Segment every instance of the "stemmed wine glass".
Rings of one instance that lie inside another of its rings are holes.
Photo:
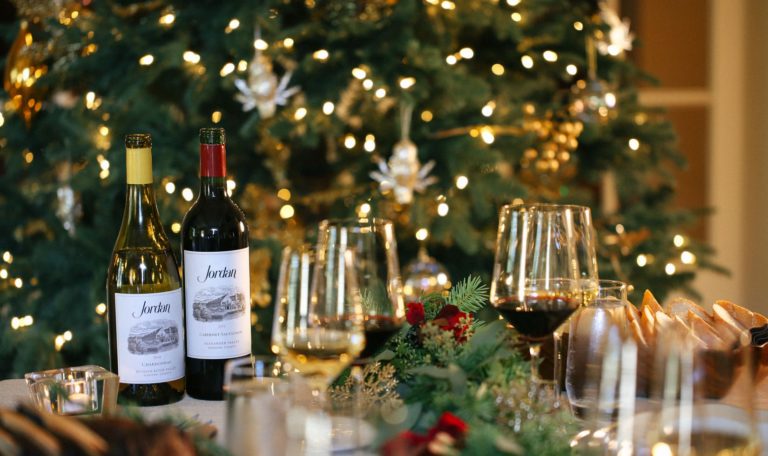
[[[537,372],[541,345],[581,304],[583,298],[578,255],[575,239],[575,219],[576,211],[573,206],[534,204],[504,205],[500,212],[493,277],[491,284],[491,303],[502,316],[527,340],[531,357],[532,385],[535,392],[543,382]]]
[[[363,328],[363,315],[353,265],[354,252],[350,250],[342,252],[329,245],[318,244],[317,250],[307,245],[296,247],[286,247],[283,252],[276,298],[276,310],[272,338],[272,350],[278,355],[309,383],[315,397],[321,399],[328,386],[361,352],[365,344]]]
[[[394,230],[394,224],[389,220],[377,218],[358,218],[356,219],[336,219],[324,220],[319,224],[318,243],[325,250],[337,252],[341,255],[348,250],[354,250],[354,259],[353,270],[359,291],[364,322],[365,340],[365,347],[354,364],[366,364],[381,350],[386,342],[401,329],[405,319],[404,300],[397,253],[397,245]]]

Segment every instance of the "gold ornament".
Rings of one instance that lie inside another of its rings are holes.
[[[430,185],[438,180],[429,174],[436,162],[430,161],[423,166],[419,163],[417,146],[409,139],[409,134],[413,105],[405,105],[401,111],[401,140],[394,146],[392,155],[386,164],[381,158],[378,162],[379,171],[372,171],[369,176],[379,183],[382,193],[392,191],[395,201],[399,204],[403,205],[412,203],[414,191],[422,192]]]
[[[268,275],[271,264],[271,255],[269,250],[265,248],[261,248],[250,251],[250,273],[251,295],[251,302],[260,308],[264,308],[270,305],[272,300]]]
[[[531,104],[527,104],[523,107],[524,117],[523,130],[530,133],[535,133],[538,141],[536,145],[526,149],[520,161],[521,170],[520,175],[522,180],[533,187],[535,191],[553,196],[558,192],[560,186],[575,175],[576,169],[573,157],[573,153],[578,146],[578,138],[583,129],[583,124],[578,121],[562,119],[551,112],[547,112],[542,119],[535,116],[535,107]]]
[[[243,104],[243,111],[249,111],[257,107],[261,119],[266,119],[275,115],[277,105],[284,106],[290,97],[299,91],[299,86],[287,87],[293,72],[287,71],[279,80],[273,69],[272,62],[261,50],[257,49],[248,69],[248,80],[236,79],[235,86],[241,92],[234,97]],[[255,40],[260,40],[260,33],[257,29]]]
[[[416,301],[422,296],[432,293],[447,291],[451,286],[450,278],[446,268],[434,258],[429,255],[425,247],[421,245],[416,259],[407,264],[403,270],[403,290],[407,301]]]
[[[3,85],[10,98],[10,103],[13,109],[20,111],[25,122],[29,125],[33,115],[41,109],[43,92],[37,83],[38,79],[47,73],[48,67],[44,62],[50,55],[50,48],[48,43],[43,42],[36,38],[44,35],[39,21],[33,22],[22,20],[20,26],[19,32],[8,53],[4,75]]]

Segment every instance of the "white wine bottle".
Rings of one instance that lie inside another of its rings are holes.
[[[151,136],[146,134],[129,134],[125,138],[127,190],[126,201],[122,222],[109,265],[107,282],[110,359],[111,370],[120,376],[119,397],[121,402],[144,406],[168,404],[180,400],[185,391],[184,338],[184,319],[181,282],[178,265],[159,218],[153,186],[152,171]]]
[[[244,214],[228,195],[226,185],[226,157],[224,128],[202,128],[200,132],[200,193],[183,219],[181,234],[183,261],[187,339],[186,371],[187,375],[187,395],[198,399],[223,400],[223,377],[225,361],[251,355],[249,246],[248,226]]]

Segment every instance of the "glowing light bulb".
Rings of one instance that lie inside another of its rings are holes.
[[[628,140],[628,145],[631,150],[636,151],[638,150],[640,146],[640,142],[636,138],[632,138]]]
[[[505,67],[501,64],[497,63],[492,65],[491,70],[494,75],[498,76],[502,76],[505,72]]]
[[[648,264],[648,259],[646,255],[644,254],[639,254],[636,259],[636,262],[639,267],[644,267]]]
[[[449,211],[449,206],[447,203],[443,202],[437,205],[437,212],[439,216],[443,217],[447,215]]]
[[[688,251],[683,251],[680,256],[682,264],[683,263],[688,265],[693,264],[696,262],[696,257],[692,252]]]
[[[295,211],[293,207],[289,204],[287,204],[282,206],[279,212],[280,217],[284,219],[288,219],[294,216]]]
[[[281,188],[277,193],[277,197],[282,200],[287,201],[291,200],[291,194],[290,190],[286,188]]]
[[[242,72],[246,70],[248,66],[248,62],[247,62],[244,60],[240,60],[237,65],[237,70],[240,72]]]
[[[373,88],[374,84],[372,80],[370,79],[365,79],[362,84],[364,89],[366,90],[370,90]]]
[[[495,137],[491,128],[485,127],[483,129],[482,127],[480,134],[481,138],[485,143],[490,145],[491,144],[495,141]],[[458,182],[457,185],[458,187]]]
[[[292,48],[294,44],[294,40],[291,38],[286,38],[283,40],[283,44],[285,48],[290,49]]]
[[[361,80],[365,79],[367,75],[367,73],[364,69],[357,67],[352,70],[352,74],[356,79]]]
[[[573,25],[575,30],[580,31],[584,30],[583,29],[583,23],[579,21],[575,21]]]
[[[235,69],[235,65],[231,62],[228,62],[224,65],[223,65],[220,71],[220,77],[224,77],[232,73]]]
[[[188,188],[184,188],[181,193],[183,199],[188,202],[192,200],[194,196],[192,189]]]
[[[578,70],[578,68],[573,64],[568,64],[566,67],[566,71],[569,75],[573,76],[577,74]]]
[[[513,21],[516,22],[521,22],[522,20],[522,15],[518,12],[513,12],[510,16]]]
[[[365,217],[370,213],[371,209],[371,207],[369,203],[362,203],[358,211],[358,215],[361,217]]]
[[[493,113],[496,107],[495,103],[496,102],[490,101],[489,102],[485,104],[481,110],[482,115],[486,117],[490,117]]]
[[[4,261],[9,264],[13,262],[13,256],[9,251],[5,251],[2,256],[3,261]]]
[[[433,114],[432,112],[428,110],[423,110],[420,116],[420,117],[422,121],[426,122],[430,122],[433,118]]]
[[[445,60],[448,65],[454,65],[456,64],[458,60],[455,55],[448,55]]]
[[[683,247],[685,243],[685,238],[684,236],[680,234],[676,234],[673,238],[673,242],[676,247]]]
[[[269,46],[267,42],[262,39],[259,38],[254,41],[254,48],[262,51],[268,49]]]
[[[333,113],[335,108],[335,104],[330,101],[326,101],[322,106],[322,110],[324,114],[329,115]]]
[[[106,313],[107,309],[107,308],[106,304],[102,303],[100,303],[96,306],[95,311],[98,315],[103,315]]]
[[[214,111],[211,116],[211,121],[215,124],[220,122],[222,117],[222,112],[220,111]]]
[[[329,54],[327,50],[323,49],[322,49],[315,51],[313,54],[313,58],[320,61],[325,61],[329,58]]]
[[[399,82],[399,86],[403,89],[408,89],[415,85],[416,81],[415,78],[411,77],[403,77],[405,78],[401,78]]]
[[[20,278],[16,278],[14,281],[14,286],[19,289],[23,287],[23,280]]]
[[[181,224],[177,222],[173,222],[171,226],[171,231],[176,234],[178,234],[181,230]]]
[[[347,149],[351,149],[355,147],[356,143],[355,137],[351,134],[346,135],[346,136],[344,140],[344,145]]]
[[[676,266],[672,263],[667,263],[665,266],[665,273],[670,276],[675,274],[676,270]]]
[[[521,63],[526,69],[530,69],[534,67],[534,62],[531,56],[527,55],[525,55],[521,57]]]
[[[301,120],[306,117],[307,113],[307,109],[303,107],[300,107],[295,111],[294,116],[295,120]]]
[[[234,19],[231,19],[228,25],[228,29],[233,30],[237,29],[240,25],[240,21],[236,18],[232,18]]]
[[[466,176],[462,175],[458,175],[456,179],[455,184],[457,188],[461,190],[467,187],[469,180]]]
[[[421,228],[416,231],[415,236],[417,240],[422,241],[426,240],[427,239],[429,235],[429,231],[425,228]]]
[[[183,53],[183,60],[188,63],[195,64],[199,63],[200,59],[201,59],[200,55],[192,51],[188,50]]]
[[[513,7],[519,5],[521,1],[522,0],[507,0],[507,3],[508,5]]]
[[[555,62],[558,60],[558,56],[556,52],[549,50],[545,50],[542,55],[545,60],[549,62]]]
[[[465,59],[469,59],[473,58],[474,54],[474,50],[468,47],[463,47],[459,52],[460,56]]]
[[[8,270],[4,268],[2,269],[0,269],[0,279],[7,279],[8,277]]]
[[[175,20],[175,15],[171,13],[169,13],[162,15],[159,19],[159,23],[162,25],[168,26],[173,24]]]
[[[139,59],[139,64],[143,66],[147,66],[151,65],[154,61],[154,56],[150,54],[146,54]]]
[[[366,152],[372,152],[375,150],[376,146],[375,139],[374,135],[371,134],[367,134],[365,140],[363,147]]]
[[[71,341],[73,336],[71,331],[67,330],[62,334],[66,342],[67,341]]]
[[[379,99],[384,98],[386,95],[386,91],[384,88],[380,88],[375,91],[375,97]]]

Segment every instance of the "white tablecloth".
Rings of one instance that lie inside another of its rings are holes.
[[[188,418],[194,418],[203,423],[211,423],[219,430],[217,439],[222,443],[225,423],[225,401],[207,401],[199,400],[186,396],[180,401],[171,405],[148,407],[140,407],[141,412],[149,419],[172,415],[182,415]],[[22,379],[0,380],[0,407],[14,408],[20,401],[26,401],[30,399],[25,381]]]

